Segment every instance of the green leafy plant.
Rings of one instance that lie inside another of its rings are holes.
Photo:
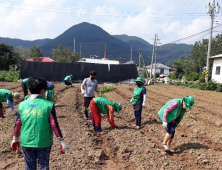
[[[13,82],[17,82],[19,77],[19,71],[0,71],[0,81]]]
[[[111,91],[115,90],[114,89],[114,88],[110,86],[105,86],[107,87],[100,88],[99,91],[101,93],[105,93]]]
[[[141,155],[138,156],[139,160],[140,159],[144,157]]]

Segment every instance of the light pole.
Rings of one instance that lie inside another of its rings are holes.
[[[214,12],[219,13],[220,7],[217,2],[217,6],[215,6],[215,0],[213,0],[212,6],[211,6],[209,2],[209,5],[207,7],[207,13],[209,13],[211,17],[211,26],[210,31],[209,42],[208,47],[207,60],[206,67],[205,78],[205,82],[208,83],[209,65],[209,58],[211,54],[211,45],[212,39],[213,25],[214,15],[215,17]]]

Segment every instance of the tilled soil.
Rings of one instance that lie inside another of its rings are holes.
[[[133,93],[134,86],[124,85],[112,85],[116,90],[103,94],[96,93],[96,96],[106,97],[112,101],[121,103],[124,109],[119,113],[115,113],[114,119],[119,128],[111,128],[107,120],[106,115],[102,115],[102,129],[104,134],[99,135],[94,132],[91,123],[83,119],[83,97],[80,91],[80,85],[75,85],[71,88],[65,90],[65,85],[61,84],[55,84],[55,102],[58,121],[66,143],[69,147],[64,155],[59,154],[60,145],[58,141],[54,136],[54,144],[52,148],[50,160],[50,169],[56,170],[65,169],[90,169],[100,170],[98,169],[111,170],[122,169],[133,170],[152,169],[157,170],[172,169],[179,170],[222,169],[222,132],[220,131],[222,124],[222,113],[220,112],[222,108],[222,97],[221,93],[191,89],[184,87],[180,87],[169,85],[157,85],[147,86],[147,95],[146,106],[142,112],[142,128],[138,131],[131,126],[135,121],[132,107],[129,102]],[[195,98],[195,103],[191,111],[187,111],[181,123],[176,129],[176,131],[172,146],[177,151],[173,154],[168,154],[163,151],[162,143],[165,132],[157,115],[158,110],[169,100],[176,98],[181,98],[186,95],[191,95]],[[11,152],[10,145],[12,139],[14,124],[16,116],[4,102],[6,118],[0,120],[0,169],[15,170],[24,169],[24,162],[21,149],[16,152]],[[1,82],[0,87],[13,91],[23,92],[20,83],[11,83]],[[19,101],[15,101],[15,106],[18,108]]]

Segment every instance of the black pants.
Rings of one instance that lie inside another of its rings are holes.
[[[142,110],[138,110],[140,111],[134,111],[136,121],[136,125],[139,126],[141,126],[141,118],[142,120],[141,116]]]
[[[24,99],[25,97],[26,96],[28,95],[28,90],[26,85],[22,82],[21,84],[23,91],[24,95]]]

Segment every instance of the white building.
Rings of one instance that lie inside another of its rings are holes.
[[[156,68],[154,63],[153,65],[152,75],[154,75],[156,73],[162,74],[164,76],[168,76],[168,75],[170,71],[169,71],[171,68],[167,66],[160,63],[156,63]],[[152,65],[147,65],[149,66],[146,66],[147,71],[150,73],[151,73],[151,71]],[[155,67],[155,71],[154,69]]]
[[[221,54],[214,56],[210,57],[210,59],[213,59],[213,66],[212,73],[212,77],[211,79],[219,83],[222,83],[222,75],[221,71],[222,63],[222,54]]]
[[[104,58],[100,59],[86,58],[81,58],[83,59],[78,62],[81,62],[90,63],[105,64],[119,64],[119,61],[117,60],[111,60]]]

